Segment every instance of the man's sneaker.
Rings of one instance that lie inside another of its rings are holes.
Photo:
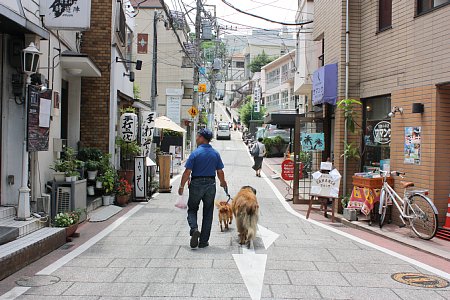
[[[204,248],[209,246],[209,242],[205,242],[207,243],[199,243],[198,248]]]
[[[200,232],[197,230],[195,230],[192,234],[190,242],[190,247],[192,248],[196,248],[199,244]]]

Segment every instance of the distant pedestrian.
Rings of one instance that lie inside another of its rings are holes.
[[[196,137],[196,141],[198,148],[191,153],[185,165],[185,170],[183,174],[178,192],[179,196],[183,194],[185,184],[190,179],[189,187],[188,214],[187,218],[190,228],[190,233],[191,237],[190,244],[191,248],[203,248],[209,246],[209,240],[213,217],[215,195],[216,193],[216,174],[219,179],[221,187],[227,188],[227,184],[223,170],[224,166],[220,154],[209,144],[213,136],[210,130],[205,128],[200,130]],[[203,216],[201,232],[198,229],[197,214],[201,200],[203,203]]]
[[[256,143],[252,146],[251,153],[254,159],[254,164],[252,168],[256,171],[256,175],[257,177],[261,177],[261,171],[262,167],[263,159],[266,153],[265,145],[261,142],[264,140],[260,137]]]

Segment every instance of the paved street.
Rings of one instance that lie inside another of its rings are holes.
[[[391,279],[392,274],[398,272],[429,272],[405,261],[369,247],[308,221],[289,212],[272,189],[268,177],[259,178],[255,176],[244,144],[239,140],[238,133],[233,133],[233,141],[215,141],[214,145],[221,153],[226,166],[225,170],[231,194],[235,194],[242,185],[251,185],[257,189],[261,210],[260,224],[264,239],[257,238],[254,251],[240,248],[237,241],[237,234],[234,223],[230,231],[222,233],[215,220],[209,248],[191,250],[189,246],[188,228],[185,212],[174,207],[175,194],[160,194],[148,203],[138,205],[111,226],[123,221],[119,226],[82,253],[60,266],[57,262],[38,274],[55,276],[61,280],[51,285],[27,289],[18,299],[223,299],[255,299],[259,299],[257,278],[264,276],[261,299],[407,299],[450,299],[450,288],[436,289],[417,288],[399,283]],[[244,266],[254,280],[243,280],[237,262]],[[174,181],[174,186],[178,186],[179,178]],[[273,236],[275,240],[272,244],[269,238]],[[218,195],[224,195],[219,189]]]

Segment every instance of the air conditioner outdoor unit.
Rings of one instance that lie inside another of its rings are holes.
[[[56,208],[55,215],[59,213],[72,211],[71,210],[71,188],[69,187],[58,187],[57,189],[56,202]]]

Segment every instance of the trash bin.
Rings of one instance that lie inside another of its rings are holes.
[[[170,179],[171,167],[171,156],[172,155],[169,154],[165,155],[161,155],[158,157],[159,163],[159,192],[168,193],[172,192],[171,191]]]

